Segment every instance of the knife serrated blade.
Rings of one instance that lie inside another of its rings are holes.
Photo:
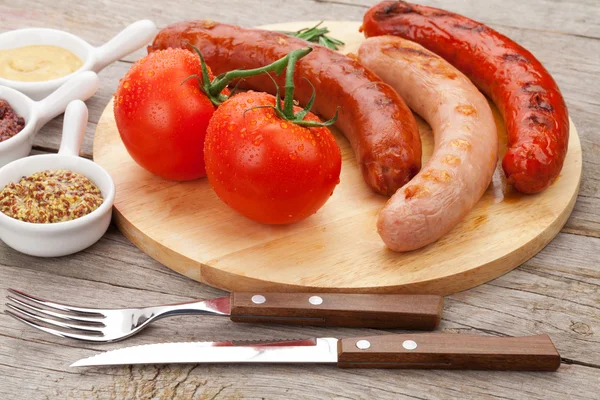
[[[290,340],[270,342],[200,342],[154,344],[125,348],[106,352],[78,361],[71,365],[75,367],[109,365],[184,363],[330,363],[342,368],[391,368],[500,370],[555,371],[560,366],[561,358],[548,335],[541,335],[526,337],[502,337],[438,333],[434,334],[415,334],[387,335],[341,339],[331,338],[320,338],[304,340]]]
[[[338,358],[337,351],[338,338],[317,338],[316,339],[254,343],[250,342],[197,342],[153,344],[130,347],[104,352],[88,358],[82,359],[72,364],[71,367],[117,365],[150,364],[217,363],[336,363]]]

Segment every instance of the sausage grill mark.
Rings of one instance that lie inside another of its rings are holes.
[[[381,50],[386,54],[393,56],[393,54],[404,53],[411,55],[417,55],[423,58],[433,58],[433,56],[427,52],[417,49],[408,47],[396,46],[387,46]]]
[[[465,105],[460,105],[455,107],[456,111],[464,115],[469,116],[475,115],[477,114],[477,110],[471,105],[467,105],[469,104]]]
[[[382,96],[381,97],[377,97],[375,100],[375,104],[381,107],[385,107],[394,104],[394,100],[388,97]]]
[[[522,90],[527,93],[546,93],[546,89],[538,84],[534,82],[527,82],[529,83],[525,83],[522,87]]]
[[[448,172],[440,170],[436,170],[434,169],[425,172],[421,175],[424,179],[429,180],[440,183],[444,183],[451,182],[452,178]]]
[[[413,185],[406,187],[404,190],[405,199],[408,200],[414,198],[420,198],[424,197],[430,193],[430,191],[426,188],[422,186],[418,185]]]
[[[451,142],[451,145],[456,148],[458,148],[464,150],[468,150],[471,148],[471,144],[467,141],[463,139],[456,139]]]
[[[464,30],[468,30],[475,33],[480,33],[486,31],[487,28],[485,26],[477,24],[461,23],[457,23],[452,26],[456,28]]]
[[[550,129],[552,128],[552,124],[550,120],[546,117],[542,115],[532,114],[527,119],[533,123],[533,124],[543,128]]]
[[[531,97],[530,102],[529,108],[533,110],[538,110],[548,112],[553,112],[554,110],[553,106],[545,99],[538,93],[536,93]]]
[[[461,164],[461,160],[459,157],[452,155],[447,155],[442,158],[442,162],[445,164],[453,166],[459,165]]]
[[[502,58],[506,61],[509,62],[515,62],[530,63],[530,60],[528,59],[524,56],[520,54],[514,53],[505,53]]]

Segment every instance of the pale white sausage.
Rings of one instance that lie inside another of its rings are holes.
[[[361,46],[358,55],[359,61],[396,90],[405,100],[409,107],[429,123],[434,132],[435,148],[431,158],[418,175],[394,194],[379,215],[378,230],[383,240],[391,250],[403,252],[418,249],[436,241],[455,227],[472,209],[484,193],[490,182],[497,163],[498,140],[495,122],[487,100],[464,75],[440,57],[413,42],[395,36],[380,36],[367,39]]]

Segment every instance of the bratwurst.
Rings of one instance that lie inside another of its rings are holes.
[[[484,193],[490,182],[497,163],[498,141],[496,125],[487,100],[465,76],[440,57],[413,42],[393,36],[381,36],[368,39],[359,48],[359,61],[393,87],[414,111],[426,120],[432,127],[435,144],[433,155],[423,169],[410,183],[395,194],[379,214],[378,231],[386,245],[394,251],[411,251],[433,243],[447,233],[469,213]]]
[[[522,193],[537,193],[547,188],[559,176],[568,150],[569,122],[567,108],[560,90],[550,74],[530,52],[508,38],[483,24],[445,10],[398,1],[385,1],[374,6],[365,14],[362,29],[367,37],[382,35],[396,35],[416,42],[443,57],[466,75],[486,94],[491,98],[501,111],[506,124],[509,148],[503,160],[503,168],[509,183]]]
[[[316,89],[316,99],[313,110],[326,119],[333,118],[339,105],[339,116],[336,125],[348,139],[354,151],[364,179],[374,192],[390,196],[406,183],[421,169],[421,145],[419,133],[414,116],[398,94],[374,74],[355,60],[321,46],[311,44],[314,50],[297,63],[295,78],[295,97],[302,104],[307,104],[313,92],[313,88],[304,78],[308,79]],[[290,51],[308,46],[304,40],[271,31],[251,29],[209,21],[191,21],[170,25],[159,32],[152,45],[148,47],[148,52],[169,48],[189,48],[186,41],[197,47],[215,74],[237,69],[252,69],[267,65],[283,57]],[[247,79],[240,83],[240,87],[274,93],[276,88],[267,74]],[[283,73],[281,77],[273,76],[279,86],[284,84]]]

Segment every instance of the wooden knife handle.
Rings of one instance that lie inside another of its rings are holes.
[[[338,366],[344,368],[389,368],[412,369],[458,369],[491,370],[545,371],[555,371],[560,367],[561,358],[548,335],[542,335],[526,337],[494,337],[460,334],[430,334],[387,335],[361,338],[343,339],[338,342]]]
[[[385,295],[381,294],[283,293],[231,293],[231,320],[238,322],[276,323],[302,325],[383,328],[395,328],[421,330],[434,330],[439,324],[443,307],[443,297],[430,295]]]

